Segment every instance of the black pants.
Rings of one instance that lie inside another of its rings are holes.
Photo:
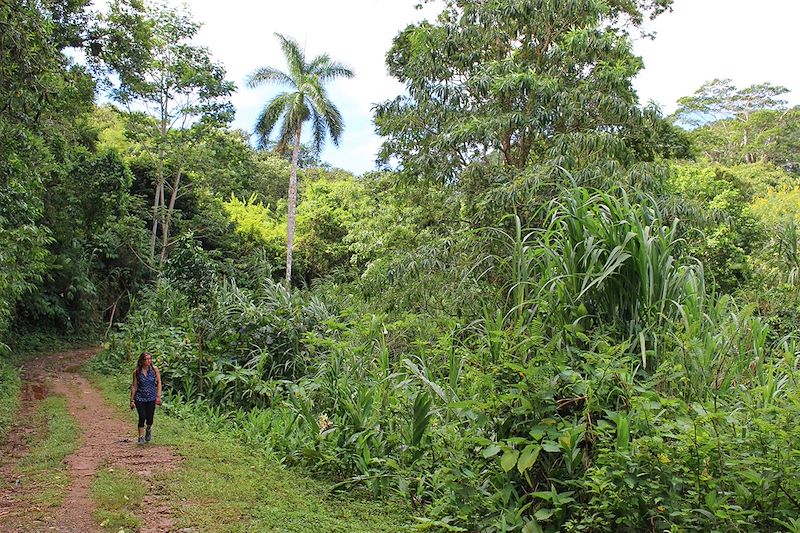
[[[156,400],[147,402],[136,400],[135,404],[138,414],[138,427],[143,428],[146,420],[147,426],[152,426],[155,409]]]

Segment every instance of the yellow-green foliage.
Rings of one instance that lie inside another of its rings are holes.
[[[90,124],[96,129],[98,137],[98,150],[102,151],[106,150],[115,151],[120,154],[128,154],[133,144],[126,137],[126,120],[119,111],[109,104],[95,108],[89,116]]]
[[[684,201],[696,200],[703,214],[725,213],[728,218],[737,218],[748,214],[768,226],[773,226],[793,219],[800,223],[800,187],[795,185],[796,181],[785,170],[768,163],[758,163],[730,166],[696,163],[684,165],[675,165],[670,183],[674,191],[684,197]],[[707,236],[711,233],[706,229]]]
[[[754,199],[750,206],[751,212],[769,226],[775,226],[793,220],[796,224],[800,224],[800,187],[785,187],[778,190],[770,190],[762,197]]]
[[[671,185],[675,192],[693,198],[699,197],[705,200],[713,200],[720,195],[725,195],[730,191],[736,190],[742,197],[748,200],[756,197],[765,196],[768,192],[792,186],[796,181],[784,170],[770,163],[757,163],[729,166],[700,162],[688,164],[673,165]]]
[[[354,246],[351,232],[357,231],[377,208],[374,198],[369,195],[364,183],[340,171],[331,178],[319,177],[304,184],[301,189],[297,212],[296,239],[294,245],[296,271],[318,277],[336,267],[349,264]],[[285,201],[280,201],[274,210],[252,196],[244,201],[232,196],[223,206],[226,215],[233,223],[237,232],[261,246],[266,246],[274,257],[280,257],[286,244],[286,231]]]
[[[703,164],[689,164],[685,165],[675,165],[673,175],[670,183],[676,193],[703,201],[705,208],[724,210],[728,207],[738,194],[732,182],[726,174],[724,167],[717,165],[710,166]]]
[[[783,169],[771,163],[757,162],[759,163],[741,164],[729,167],[720,167],[725,169],[735,180],[738,186],[748,198],[763,196],[773,189],[777,190],[786,187],[790,187],[797,181]]]
[[[679,200],[683,210],[681,224],[686,235],[696,235],[687,242],[689,253],[702,261],[707,271],[718,287],[728,292],[739,286],[750,277],[752,268],[751,261],[752,246],[758,239],[758,226],[752,216],[748,214],[747,207],[753,191],[763,186],[760,173],[746,165],[733,167],[696,163],[674,166],[669,184],[671,191]]]
[[[298,209],[297,232],[297,248],[307,267],[313,275],[319,275],[333,268],[349,263],[352,252],[350,248],[348,236],[353,228],[363,221],[374,202],[366,193],[363,183],[349,177],[342,179],[319,179],[308,184],[303,195],[303,200]]]
[[[234,224],[237,232],[259,243],[272,247],[276,246],[280,247],[285,245],[287,232],[285,219],[280,217],[267,206],[253,196],[245,200],[240,200],[232,195],[230,200],[223,203],[224,210],[228,217]]]

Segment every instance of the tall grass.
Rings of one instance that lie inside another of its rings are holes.
[[[470,244],[496,252],[461,270],[474,278],[464,283],[490,285],[497,293],[471,303],[469,320],[437,313],[383,315],[328,292],[287,292],[272,283],[245,289],[230,281],[221,282],[196,309],[181,304],[182,295],[157,286],[154,293],[177,300],[155,315],[138,310],[112,345],[112,353],[134,338],[172,343],[165,371],[174,391],[170,409],[195,413],[215,430],[228,431],[290,463],[334,479],[341,490],[362,486],[376,496],[397,495],[429,518],[428,526],[496,532],[519,531],[764,530],[791,516],[793,495],[800,487],[792,475],[797,430],[787,422],[797,411],[798,352],[792,337],[775,344],[755,309],[707,291],[702,266],[685,254],[677,223],[664,224],[652,199],[574,186],[541,207],[538,227],[524,228],[521,217],[513,217],[507,229],[490,231],[488,242]]]

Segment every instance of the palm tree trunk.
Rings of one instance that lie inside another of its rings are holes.
[[[288,290],[291,286],[291,279],[293,247],[296,217],[297,187],[297,168],[299,153],[301,132],[301,128],[299,125],[295,132],[295,136],[291,162],[291,169],[288,194],[287,234],[286,286]]]

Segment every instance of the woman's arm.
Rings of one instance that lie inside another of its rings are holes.
[[[135,370],[133,374],[133,378],[131,387],[130,396],[130,406],[132,410],[135,406],[134,401],[135,393],[138,386],[138,384],[137,371]]]
[[[160,373],[157,367],[153,366],[156,374],[157,388],[157,397],[156,402],[159,406],[161,404],[162,386],[161,378],[160,377]]]

